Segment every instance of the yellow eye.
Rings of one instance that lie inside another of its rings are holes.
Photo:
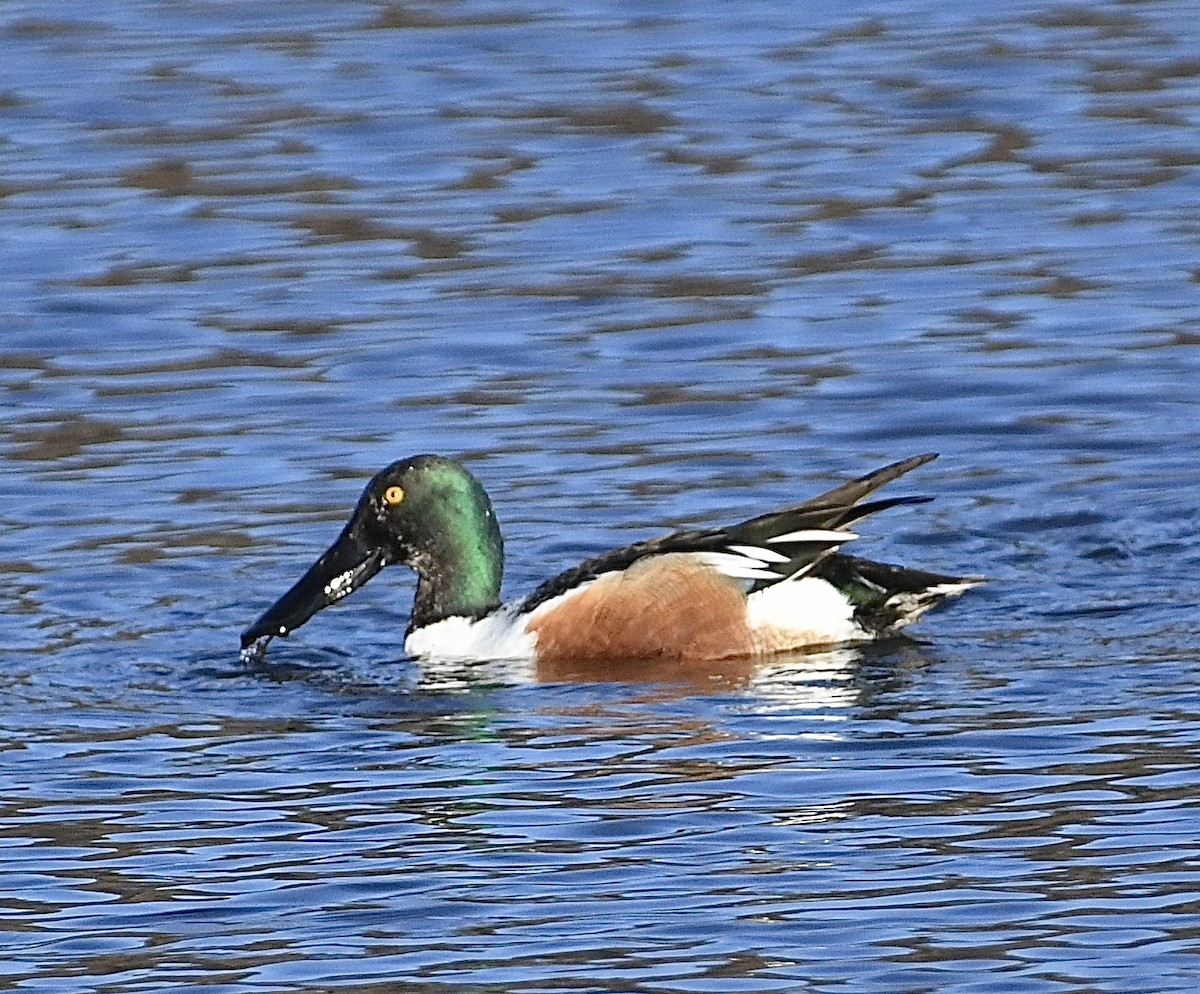
[[[405,498],[405,491],[399,486],[389,486],[384,493],[384,499],[387,504],[395,506],[403,502]]]

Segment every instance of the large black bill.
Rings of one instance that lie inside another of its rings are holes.
[[[340,600],[364,584],[386,564],[382,549],[365,543],[348,528],[305,574],[301,579],[241,634],[241,646],[244,651],[260,639],[286,635],[299,627],[320,610]]]

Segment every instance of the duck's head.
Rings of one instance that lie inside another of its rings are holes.
[[[243,651],[262,640],[289,634],[319,611],[351,594],[387,565],[402,562],[415,570],[420,578],[408,631],[451,616],[478,617],[498,606],[504,547],[491,503],[481,484],[459,463],[441,456],[421,455],[391,464],[371,479],[341,535],[292,588],[258,618],[240,637]]]

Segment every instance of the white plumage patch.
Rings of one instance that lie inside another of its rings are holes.
[[[754,546],[738,545],[729,545],[727,549],[739,555],[762,562],[770,562],[781,563],[790,561],[787,556],[772,550]]]
[[[764,567],[769,560],[765,558],[755,558],[749,555],[732,552],[699,552],[688,554],[700,562],[715,569],[724,575],[736,579],[749,579],[778,580],[781,575]]]
[[[768,645],[779,643],[779,647],[830,644],[859,640],[869,637],[853,618],[853,604],[828,581],[814,577],[792,578],[762,589],[750,595],[747,601],[747,623]]]
[[[858,534],[845,531],[822,529],[806,529],[774,536],[767,540],[771,543],[800,542],[827,543],[832,547],[836,547],[846,542],[859,538]]]
[[[516,605],[510,604],[478,620],[457,616],[447,618],[412,632],[405,641],[405,649],[410,655],[423,658],[462,661],[485,659],[530,659],[534,657],[535,636],[525,630],[525,619],[516,615]]]
[[[788,573],[770,567],[791,562],[794,558],[772,548],[731,543],[724,551],[700,552],[691,554],[699,561],[734,579],[745,581],[763,580],[773,583],[794,581],[805,574],[815,565],[815,561]],[[792,543],[824,545],[830,551],[858,537],[855,533],[828,529],[805,529],[769,538],[768,543]],[[744,584],[748,591],[753,584]]]

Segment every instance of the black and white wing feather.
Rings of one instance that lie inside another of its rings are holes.
[[[937,457],[933,454],[925,454],[897,462],[845,484],[815,498],[723,528],[686,530],[612,550],[586,561],[542,584],[521,603],[519,610],[527,613],[544,603],[606,573],[622,570],[644,557],[672,553],[689,553],[701,557],[706,563],[740,582],[749,594],[782,581],[804,576],[842,545],[858,537],[843,526],[894,506],[925,502],[931,498],[910,496],[860,503],[871,492]]]

